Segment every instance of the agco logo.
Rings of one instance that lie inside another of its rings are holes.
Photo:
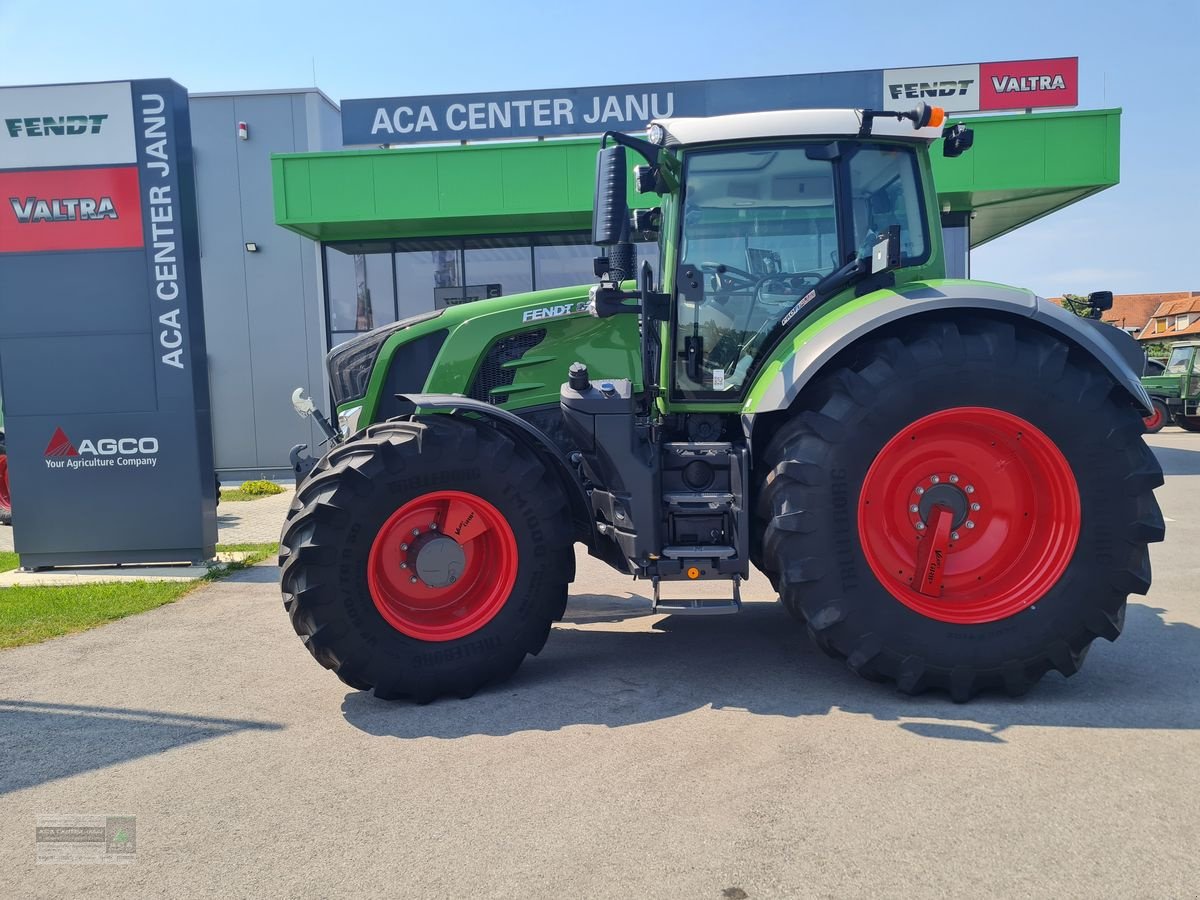
[[[57,427],[46,447],[44,455],[47,468],[56,469],[67,469],[117,467],[155,467],[160,444],[155,437],[143,437],[101,438],[94,441],[87,439],[81,441],[76,446],[61,427]]]
[[[111,197],[103,196],[97,199],[89,198],[66,198],[44,199],[33,197],[26,197],[24,203],[18,197],[10,197],[9,201],[18,222],[25,224],[37,222],[91,221],[110,219],[116,221],[119,217]]]
[[[10,118],[4,120],[9,137],[39,137],[99,134],[109,114],[87,114],[83,115],[49,116]]]

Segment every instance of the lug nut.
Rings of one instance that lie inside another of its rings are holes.
[[[420,533],[419,529],[415,528],[411,531],[414,536],[418,536]]]
[[[935,475],[933,475],[930,479],[931,483],[937,485],[940,481],[940,480],[939,476]]]
[[[438,526],[436,522],[430,524],[429,528],[434,531],[438,530]]]
[[[922,531],[925,530],[926,526],[924,522],[917,522],[915,526],[918,531]]]
[[[971,506],[972,511],[978,511],[981,509],[981,505],[977,502],[973,502]]]
[[[401,562],[400,564],[400,568],[403,569],[407,569],[409,565],[405,562]]]
[[[951,474],[949,479],[952,484],[957,484],[960,478],[955,474]]]
[[[915,513],[919,511],[919,506],[915,504],[911,505],[910,504],[909,510],[910,512]]]
[[[918,496],[924,494],[925,490],[923,487],[920,486],[916,487],[915,492]]]
[[[959,540],[959,532],[957,531],[953,531],[950,536],[952,540]]]
[[[972,485],[968,484],[964,489],[967,494],[971,494],[974,493],[975,489]]]
[[[407,551],[409,547],[407,543],[402,543],[400,546],[400,550],[403,551]]]
[[[966,528],[971,529],[975,528],[975,523],[971,520],[967,520],[965,523]]]
[[[418,580],[416,576],[412,576],[411,578],[410,576],[410,583],[416,584]]]

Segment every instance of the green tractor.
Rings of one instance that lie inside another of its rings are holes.
[[[1143,375],[1141,381],[1151,398],[1153,410],[1144,420],[1148,433],[1156,433],[1172,422],[1191,432],[1200,432],[1200,341],[1174,343],[1165,367],[1160,373]]]
[[[941,126],[942,111],[921,106],[911,112],[808,110],[655,121],[644,139],[608,132],[598,154],[594,227],[598,285],[477,301],[383,327],[333,350],[328,365],[340,429],[325,421],[332,447],[301,480],[281,538],[282,592],[292,624],[314,657],[347,684],[389,699],[464,696],[514,673],[526,655],[538,653],[567,603],[577,543],[619,572],[647,582],[656,612],[681,615],[737,613],[742,582],[756,566],[819,647],[868,679],[894,682],[903,693],[940,689],[961,702],[982,691],[1024,692],[1051,668],[1071,676],[1096,638],[1118,637],[1128,596],[1150,588],[1149,543],[1163,539],[1164,524],[1153,494],[1163,474],[1142,436],[1150,401],[1138,378],[1143,359],[1133,340],[1119,331],[1073,315],[1019,288],[947,278],[928,148],[937,140],[951,157],[970,147],[969,129]],[[627,151],[641,158],[631,183],[662,200],[656,209],[629,212]],[[660,271],[636,263],[636,238],[657,235]],[[723,581],[726,591],[693,591],[695,581]]]

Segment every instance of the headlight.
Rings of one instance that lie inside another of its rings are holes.
[[[327,365],[335,405],[364,396],[378,354],[385,341],[398,331],[440,316],[444,310],[435,310],[378,328],[339,346],[327,356]]]
[[[357,406],[338,413],[338,427],[342,438],[347,439],[356,433],[359,428],[359,421],[362,411],[362,406]]]
[[[661,146],[665,143],[666,135],[665,127],[658,123],[652,123],[648,126],[647,133],[647,137],[650,143]]]

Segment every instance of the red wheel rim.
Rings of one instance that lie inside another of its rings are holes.
[[[929,618],[956,624],[976,624],[1001,620],[1031,606],[1056,584],[1072,558],[1080,532],[1080,500],[1072,469],[1058,448],[1044,433],[1020,417],[991,408],[958,407],[927,415],[903,429],[882,448],[866,474],[859,502],[858,525],[863,552],[876,578],[902,604]]]
[[[422,495],[403,505],[387,519],[373,541],[368,558],[368,588],[376,608],[390,625],[408,636],[427,641],[449,641],[469,635],[486,625],[500,611],[511,593],[517,574],[517,546],[515,536],[506,519],[492,504],[473,494],[459,491],[437,491]]]
[[[0,509],[7,510],[11,508],[11,498],[9,486],[8,466],[7,455],[0,455]]]
[[[1144,418],[1144,422],[1146,430],[1152,430],[1156,428],[1162,423],[1163,415],[1162,409],[1156,404],[1154,404],[1152,414]]]

